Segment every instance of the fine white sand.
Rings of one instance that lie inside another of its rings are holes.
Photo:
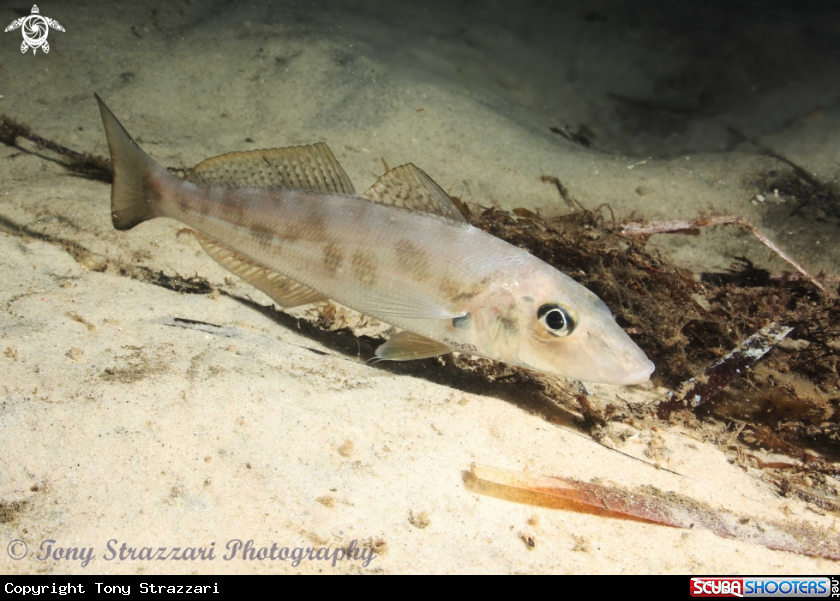
[[[541,573],[826,573],[835,564],[691,531],[509,502],[476,494],[464,484],[471,462],[630,487],[650,485],[758,519],[810,524],[837,538],[834,516],[817,514],[797,499],[780,497],[758,472],[731,464],[723,451],[676,427],[640,431],[611,451],[568,423],[545,420],[535,400],[436,373],[404,375],[364,363],[352,341],[298,331],[295,322],[259,308],[269,301],[213,263],[178,223],[162,219],[119,233],[109,223],[109,186],[80,178],[39,157],[0,146],[0,427],[4,444],[0,473],[0,549],[16,538],[28,544],[29,556],[17,561],[0,551],[2,573],[436,572]],[[680,70],[659,48],[643,45],[648,29],[618,40],[606,24],[585,35],[578,8],[554,38],[537,35],[529,40],[500,25],[491,10],[459,34],[464,16],[432,7],[325,4],[316,9],[144,3],[87,3],[38,5],[68,31],[50,33],[51,53],[19,54],[20,33],[0,35],[0,111],[72,149],[108,153],[93,93],[97,91],[150,155],[166,166],[187,166],[228,151],[326,141],[361,191],[389,167],[412,161],[471,206],[526,207],[555,215],[569,210],[542,175],[554,175],[589,209],[608,202],[619,216],[693,217],[702,211],[745,214],[813,268],[831,270],[837,264],[836,223],[781,211],[796,199],[771,200],[762,182],[779,163],[747,146],[715,153],[725,118],[699,118],[663,147],[668,158],[648,158],[656,140],[630,137],[603,115],[605,91],[646,97],[658,69]],[[805,120],[792,132],[781,127],[785,114],[811,113],[786,90],[733,103],[735,122],[831,181],[836,173],[836,107]],[[694,238],[654,238],[681,264],[698,269],[724,268],[740,254],[777,271],[784,267],[746,234],[724,230]],[[352,542],[378,552],[370,562],[223,560],[227,543],[236,538],[259,547],[345,547]],[[216,559],[161,562],[109,559],[110,546],[214,547]],[[203,278],[225,294],[182,294],[117,271],[119,262],[155,274]],[[597,129],[595,142],[620,150],[608,153],[571,144],[547,129],[563,120]],[[596,402],[645,402],[663,391],[593,385]],[[57,547],[94,548],[89,564],[44,557],[39,545],[50,538]],[[206,331],[173,326],[175,318],[218,324]],[[808,87],[818,99],[833,92],[825,83]],[[19,13],[3,8],[0,21],[11,22]],[[365,333],[364,320],[350,314],[349,323]]]

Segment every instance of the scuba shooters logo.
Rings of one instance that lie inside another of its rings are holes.
[[[690,583],[690,596],[696,597],[829,597],[837,584],[834,578],[835,587],[828,577],[766,577],[692,577]]]

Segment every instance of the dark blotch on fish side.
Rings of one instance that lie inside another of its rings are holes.
[[[288,242],[294,242],[301,239],[305,233],[305,229],[296,221],[293,220],[283,226],[285,228],[280,232],[278,232],[278,236]]]
[[[323,249],[323,257],[324,265],[328,272],[334,273],[339,269],[344,258],[342,253],[337,244],[330,242],[325,245]]]
[[[264,224],[259,222],[249,224],[251,238],[258,244],[262,246],[269,247],[271,246],[275,236],[272,229]]]
[[[372,286],[377,280],[378,268],[373,257],[368,253],[361,251],[356,251],[353,255],[351,260],[352,272],[361,285]]]
[[[242,225],[245,217],[247,206],[246,200],[239,195],[236,188],[226,188],[223,192],[221,200],[221,205],[222,213],[229,222]]]
[[[395,258],[397,267],[401,269],[415,273],[419,278],[426,279],[431,272],[431,267],[428,255],[418,251],[417,247],[409,240],[399,242],[395,250]]]

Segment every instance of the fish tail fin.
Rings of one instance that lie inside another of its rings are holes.
[[[114,174],[112,189],[111,213],[114,227],[118,230],[127,230],[145,221],[161,215],[159,207],[161,198],[159,187],[155,185],[155,179],[166,181],[168,178],[179,181],[159,165],[144,152],[130,136],[99,96],[95,94],[100,110],[112,159]]]

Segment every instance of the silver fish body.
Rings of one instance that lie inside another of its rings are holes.
[[[197,230],[203,247],[217,261],[286,307],[328,298],[404,330],[377,349],[378,358],[400,360],[435,356],[456,350],[555,375],[602,383],[635,384],[648,380],[654,366],[614,320],[608,308],[593,293],[534,256],[469,225],[446,194],[413,164],[393,169],[363,196],[356,195],[351,183],[325,145],[231,154],[208,160],[197,166],[193,183],[175,178],[144,154],[99,99],[115,170],[111,209],[115,228],[126,229],[158,215],[176,219]]]

